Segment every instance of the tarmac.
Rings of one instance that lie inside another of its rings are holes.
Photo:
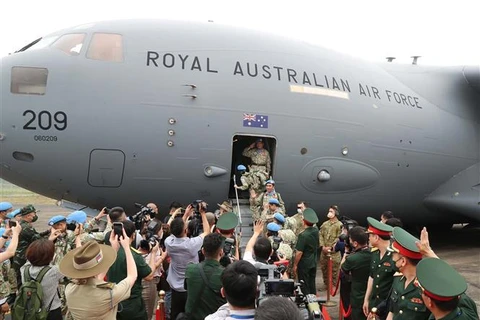
[[[467,293],[476,303],[478,308],[480,304],[480,228],[466,228],[462,229],[457,225],[453,229],[446,232],[430,234],[430,242],[431,246],[440,258],[452,265],[458,272],[464,276],[468,283],[468,288]],[[35,206],[40,212],[38,213],[39,219],[34,225],[39,232],[48,229],[47,223],[51,216],[62,214],[69,214],[72,210],[67,209],[57,206],[54,200],[47,200]],[[338,319],[338,294],[330,299],[337,303],[336,307],[328,307],[327,309],[332,319]],[[320,288],[323,283],[320,268],[317,269],[317,288]],[[16,201],[11,201],[15,208],[18,208],[28,204],[23,202],[21,198]],[[319,291],[318,297],[322,298],[326,298],[326,291]],[[0,199],[0,201],[8,201],[8,199]]]

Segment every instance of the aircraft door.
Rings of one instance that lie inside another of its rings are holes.
[[[120,150],[99,149],[95,149],[90,152],[89,171],[87,180],[90,186],[94,187],[117,188],[121,186],[123,178],[125,161],[125,154]]]
[[[233,137],[232,146],[232,155],[231,172],[235,174],[238,180],[240,179],[240,175],[237,169],[237,165],[241,164],[245,165],[248,169],[252,164],[251,159],[242,155],[244,150],[258,139],[261,138],[264,143],[264,148],[269,152],[271,160],[271,168],[270,177],[273,177],[274,173],[274,167],[277,143],[276,139],[272,137],[258,135],[242,135],[238,134]],[[229,190],[229,197],[234,199],[235,195],[235,190],[233,186],[233,182],[231,180]],[[248,190],[239,192],[239,198],[247,199],[249,198],[249,194]],[[236,181],[240,186],[241,182]]]

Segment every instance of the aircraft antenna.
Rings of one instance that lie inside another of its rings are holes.
[[[412,59],[413,57],[412,65],[417,65],[418,58],[422,57],[420,56],[411,56]]]
[[[387,62],[394,62],[392,61],[396,59],[396,57],[387,57],[386,56]]]

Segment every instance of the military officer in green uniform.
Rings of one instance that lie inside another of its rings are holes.
[[[226,212],[220,216],[217,222],[216,227],[217,232],[221,234],[224,238],[228,239],[229,238],[234,240],[233,245],[231,249],[231,254],[232,260],[239,260],[240,258],[239,246],[238,240],[235,234],[235,228],[237,227],[239,220],[237,214],[233,212]],[[221,263],[228,266],[229,262],[224,260],[230,257],[222,257]]]
[[[53,265],[58,265],[65,255],[69,251],[75,248],[76,244],[76,237],[78,233],[78,225],[76,233],[73,231],[67,229],[67,217],[60,215],[58,215],[53,217],[49,220],[48,224],[51,228],[56,230],[60,232],[54,240],[55,246],[55,254],[53,260]],[[78,248],[82,245],[79,243]]]
[[[251,159],[252,163],[250,167],[250,171],[264,171],[268,176],[271,171],[271,160],[269,152],[264,148],[264,144],[263,139],[259,138],[253,143],[251,145],[244,149],[242,155]]]
[[[442,260],[435,258],[424,258],[418,264],[416,270],[417,282],[421,296],[425,305],[432,313],[429,319],[434,320],[467,320],[479,319],[478,313],[475,303],[463,293],[467,290],[467,284],[464,278],[452,267]]]
[[[387,299],[393,280],[393,275],[395,274],[394,263],[392,259],[392,253],[387,250],[390,245],[391,233],[393,229],[391,226],[384,224],[377,220],[369,216],[367,219],[369,226],[367,230],[369,234],[369,243],[374,248],[372,253],[370,269],[370,274],[367,286],[367,290],[365,295],[363,307],[364,314],[369,315],[371,308],[376,307],[383,301]],[[386,315],[380,315],[381,319],[386,319]]]
[[[388,250],[392,252],[394,267],[400,271],[395,274],[388,303],[389,309],[387,320],[428,320],[430,312],[426,307],[422,299],[421,294],[415,284],[416,276],[416,267],[422,258],[422,255],[417,247],[416,243],[421,241],[399,227],[393,228],[393,235],[394,241],[392,245]]]
[[[371,253],[368,246],[368,235],[364,227],[356,226],[349,230],[348,234],[351,247],[353,251],[344,255],[341,265],[341,269],[345,276],[342,280],[342,287],[343,285],[343,281],[350,281],[351,285],[350,297],[351,315],[351,320],[365,320],[366,316],[363,312],[363,303],[370,271]]]
[[[303,280],[305,284],[303,291],[304,294],[316,294],[316,285],[315,280],[317,268],[317,255],[319,240],[319,233],[317,228],[315,225],[318,221],[317,215],[313,209],[307,208],[304,212],[304,220],[305,230],[298,236],[294,258],[293,274],[298,276],[299,281]]]

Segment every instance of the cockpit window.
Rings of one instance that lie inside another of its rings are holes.
[[[122,36],[118,34],[98,33],[94,33],[91,40],[87,53],[86,57],[89,59],[105,61],[116,62],[123,62],[123,41]]]
[[[46,93],[46,89],[48,74],[48,70],[44,68],[22,67],[13,67],[11,71],[11,92],[17,94],[24,94],[43,95]]]
[[[73,33],[71,34],[67,34],[63,35],[57,40],[53,43],[52,47],[60,50],[71,56],[75,56],[79,54],[82,48],[86,35],[83,33]]]

